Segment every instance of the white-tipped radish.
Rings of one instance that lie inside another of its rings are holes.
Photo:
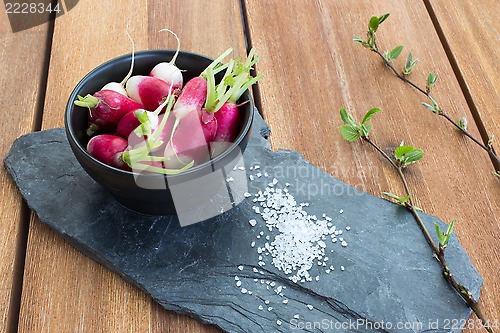
[[[183,76],[181,71],[175,64],[178,55],[180,50],[180,40],[176,34],[172,31],[165,28],[160,30],[160,32],[167,31],[171,33],[175,37],[177,41],[177,47],[176,52],[170,61],[171,62],[163,62],[158,64],[154,67],[150,73],[150,76],[160,79],[170,84],[174,90],[178,89],[182,89],[183,83]]]
[[[136,76],[132,76],[127,82],[125,88],[129,97],[137,102],[142,104],[146,110],[152,111],[157,109],[165,100],[172,91],[174,95],[179,94],[179,90],[173,90],[170,84],[160,79],[149,76],[138,75]]]

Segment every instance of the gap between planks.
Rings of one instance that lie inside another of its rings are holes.
[[[240,6],[242,25],[246,46],[247,55],[253,47],[250,30],[248,23],[248,12],[246,6],[245,0],[240,0]],[[259,84],[258,82],[251,87],[255,106],[260,114],[263,118],[265,120],[264,114],[261,101],[261,97]],[[250,73],[252,76],[256,76],[257,72],[254,66]]]
[[[9,305],[8,318],[6,328],[6,333],[14,333],[18,332],[18,328],[22,293],[24,277],[24,272],[27,248],[31,210],[23,199],[21,206],[20,218],[15,247],[15,256],[13,270],[13,275]],[[43,65],[41,72],[34,113],[33,118],[31,131],[36,132],[41,130],[43,115],[43,111],[47,89],[47,84],[52,44],[56,14],[54,11],[51,16],[48,26],[46,38]],[[52,0],[52,6],[56,5],[59,0]]]
[[[425,6],[440,41],[453,71],[458,81],[460,88],[470,110],[475,123],[478,129],[484,144],[487,145],[490,137],[475,103],[470,90],[468,87],[464,77],[456,59],[446,38],[444,31],[441,26],[430,1],[431,0],[422,0]],[[498,163],[490,156],[493,165],[496,170],[500,170],[500,164]],[[493,150],[496,155],[496,151],[493,148]]]

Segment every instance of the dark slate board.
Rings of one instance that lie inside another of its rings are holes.
[[[327,275],[322,267],[319,281],[294,284],[269,263],[262,268],[258,266],[258,253],[250,245],[251,241],[263,242],[255,237],[263,228],[264,223],[252,210],[253,202],[248,198],[235,208],[210,220],[181,228],[176,217],[157,217],[138,214],[122,207],[85,173],[72,154],[63,129],[54,129],[25,135],[15,140],[4,163],[30,208],[36,211],[40,219],[82,252],[148,293],[163,307],[217,326],[228,332],[288,332],[294,330],[316,332],[373,332],[378,331],[401,332],[418,332],[430,329],[434,332],[445,332],[446,320],[468,318],[470,311],[443,278],[440,269],[412,216],[400,206],[357,190],[324,173],[306,161],[295,151],[272,152],[265,137],[270,130],[257,113],[250,143],[244,155],[246,166],[258,164],[270,174],[270,178],[262,177],[248,185],[251,192],[264,188],[274,176],[293,185],[290,189],[298,202],[310,202],[307,212],[320,216],[324,213],[333,218],[333,223],[342,230],[348,225],[353,229],[344,234],[349,243],[346,248],[327,241],[327,252],[335,269]],[[482,279],[453,234],[447,251],[449,263],[462,283],[478,298]],[[287,287],[280,297],[259,280],[270,281]],[[305,189],[328,187],[335,189],[309,198]],[[437,218],[423,214],[423,219],[431,230]],[[253,228],[247,221],[256,217],[259,224]],[[236,274],[244,284],[239,288],[234,284]],[[251,290],[253,294],[241,294],[241,287]],[[318,267],[312,267],[313,277],[319,272]],[[303,170],[299,175],[289,170]],[[283,304],[282,299],[289,299],[288,305]],[[407,328],[395,328],[399,323]]]

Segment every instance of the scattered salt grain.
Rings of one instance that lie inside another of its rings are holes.
[[[293,318],[298,319],[300,319],[300,315],[298,314],[297,314],[293,316]]]
[[[254,179],[255,179],[253,175],[249,175],[249,179],[250,181],[254,181]]]
[[[282,325],[282,321],[281,320],[277,320],[276,322],[278,326],[281,326]]]
[[[347,242],[346,241],[342,241],[341,245],[344,247],[348,246],[347,245]]]
[[[273,309],[273,307],[268,307],[268,311],[272,311]]]
[[[257,224],[257,221],[254,219],[250,219],[252,220],[249,220],[250,225],[253,227]]]
[[[340,266],[341,271],[344,271],[345,269],[345,267],[344,266]]]
[[[315,308],[313,306],[308,304],[309,305],[306,305],[309,310],[313,310]]]
[[[251,246],[252,248],[255,247],[255,241],[252,241]]]
[[[234,178],[233,177],[229,177],[225,180],[228,182],[233,182],[234,180]]]
[[[346,226],[345,230],[346,229],[348,231],[352,228],[350,226]]]
[[[255,175],[259,178],[262,176],[262,172],[261,174],[260,172]]]
[[[344,210],[343,212],[343,209],[340,209],[339,212],[341,214],[343,214]]]
[[[265,177],[269,177],[269,175],[266,171],[264,174]]]
[[[286,299],[282,301],[283,304],[287,304],[288,302],[288,300]]]
[[[270,303],[270,301],[269,300],[265,300],[264,302],[266,305]]]
[[[265,308],[261,305],[259,305],[258,308],[259,310],[263,310]]]
[[[245,167],[241,166],[237,168],[239,169],[238,170],[244,171],[245,169]]]
[[[260,169],[260,165],[255,165],[254,168],[255,170]]]
[[[234,277],[235,281],[236,281],[240,280],[238,276],[236,276]]]
[[[241,289],[241,293],[245,294],[249,291],[247,289],[243,288]]]
[[[242,283],[239,279],[236,283],[236,286],[239,287],[240,287]]]
[[[244,194],[244,198],[245,196],[247,198],[252,196],[249,192],[245,192]]]
[[[241,271],[245,268],[241,265],[237,267],[239,268],[238,269]]]

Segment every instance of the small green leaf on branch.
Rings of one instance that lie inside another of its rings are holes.
[[[359,124],[357,124],[354,118],[342,107],[340,110],[340,116],[345,124],[340,127],[340,132],[344,139],[351,142],[355,141],[361,137],[368,138],[370,132],[373,126],[365,124],[373,117],[375,113],[382,111],[381,109],[377,108],[373,108],[368,111],[365,115],[362,122]]]
[[[399,147],[395,149],[394,154],[395,159],[396,159],[403,168],[407,167],[409,165],[418,161],[424,156],[424,152],[420,149],[412,146],[408,146],[400,145]]]
[[[439,106],[436,101],[431,97],[433,96],[428,95],[429,98],[432,104],[433,105],[426,103],[422,103],[422,105],[430,110],[434,113],[438,115],[442,114],[442,112]]]
[[[397,203],[402,206],[406,206],[406,205],[408,201],[411,197],[411,194],[410,194],[405,197],[400,197],[392,193],[388,192],[382,192],[382,194],[395,200],[396,200]]]
[[[413,56],[411,51],[408,56],[407,60],[402,71],[402,74],[405,75],[409,75],[412,71],[415,65],[419,62],[419,58],[417,58],[413,60]]]
[[[426,82],[426,89],[428,93],[430,92],[434,85],[437,80],[438,76],[438,75],[437,71],[436,74],[430,73],[428,75]]]
[[[393,50],[390,51],[389,56],[391,61],[397,59],[397,58],[401,53],[404,47],[403,45],[398,45],[400,46],[396,46]]]
[[[358,128],[359,127],[348,125],[342,125],[340,128],[341,135],[342,135],[344,139],[350,142],[353,142],[360,138],[360,134]]]
[[[379,108],[372,108],[366,113],[361,123],[361,124],[365,124],[373,117],[375,113],[383,111]]]
[[[378,17],[374,16],[372,16],[369,22],[368,29],[372,32],[376,32],[380,24],[380,19]]]
[[[340,114],[341,118],[345,124],[353,126],[357,126],[355,121],[351,114],[350,114],[342,107],[340,110]]]
[[[455,221],[454,219],[448,226],[446,232],[442,232],[440,227],[436,222],[434,223],[440,246],[444,249],[447,245],[451,236],[454,227]]]
[[[385,21],[390,15],[390,13],[387,13],[383,15],[378,18],[379,20],[379,25]]]

